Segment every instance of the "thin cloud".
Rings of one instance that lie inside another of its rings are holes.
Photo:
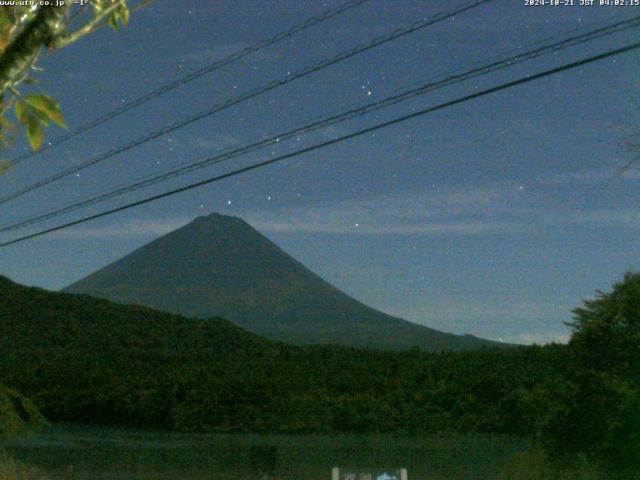
[[[342,224],[320,223],[279,222],[249,221],[253,226],[259,230],[266,232],[287,233],[315,233],[338,234],[375,235],[441,235],[446,234],[469,235],[480,235],[510,233],[515,231],[515,226],[509,224],[491,223],[430,223],[418,225],[404,224],[369,225],[360,223]]]
[[[260,230],[271,232],[293,232],[384,235],[397,234],[431,235],[442,234],[477,235],[512,233],[517,232],[517,225],[504,217],[509,210],[510,197],[513,193],[507,189],[486,189],[464,189],[434,190],[400,196],[385,196],[319,206],[288,208],[258,212],[247,212],[242,216]]]
[[[542,196],[514,184],[482,188],[433,188],[404,195],[381,195],[362,199],[296,207],[285,207],[234,212],[260,231],[280,233],[312,233],[358,235],[458,235],[462,236],[517,235],[540,232],[542,228],[563,225],[590,225],[598,227],[640,228],[640,208],[573,209],[551,204]],[[140,219],[99,227],[83,226],[60,232],[55,235],[71,237],[120,237],[163,235],[187,223],[191,218]],[[574,177],[580,180],[596,177],[594,173]]]
[[[589,224],[610,227],[621,227],[636,228],[640,227],[640,209],[626,208],[615,209],[601,209],[583,212],[581,211],[572,212],[567,220],[573,223],[582,224]]]
[[[166,234],[183,226],[191,220],[189,219],[138,219],[99,227],[83,226],[68,229],[56,232],[51,235],[52,237],[71,238],[101,238],[124,237],[153,236],[158,236]]]
[[[570,338],[570,334],[562,332],[537,332],[533,333],[523,333],[516,335],[510,335],[506,336],[501,339],[503,342],[530,345],[536,344],[537,345],[543,345],[551,343],[556,343],[565,344],[569,342]]]
[[[594,185],[605,184],[621,180],[640,180],[640,171],[636,168],[623,169],[619,168],[610,168],[608,169],[595,169],[578,172],[573,172],[559,173],[544,177],[539,179],[538,183],[544,185]]]

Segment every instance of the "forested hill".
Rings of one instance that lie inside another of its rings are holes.
[[[234,352],[250,353],[271,347],[271,342],[244,330],[223,319],[191,319],[141,306],[121,305],[112,302],[83,295],[75,295],[52,292],[38,288],[21,286],[0,275],[0,324],[3,330],[0,339],[0,350],[16,350],[15,345],[27,344],[42,348],[69,349],[82,346],[119,349],[134,347],[144,350],[170,353],[176,356],[196,354],[207,356],[219,356]]]
[[[152,427],[185,430],[318,432],[337,431],[430,431],[446,429],[522,433],[532,432],[540,420],[547,417],[562,380],[562,366],[566,364],[566,348],[558,346],[508,349],[486,349],[470,352],[431,354],[415,350],[398,353],[331,346],[294,347],[269,341],[236,327],[224,320],[190,319],[142,307],[124,306],[87,296],[58,293],[18,285],[0,277],[0,381],[32,398],[50,420]]]
[[[456,335],[439,331],[385,314],[358,301],[322,279],[240,218],[217,214],[200,217],[183,227],[159,238],[64,289],[71,293],[84,293],[126,304],[138,304],[191,317],[223,317],[250,331],[274,340],[297,344],[338,344],[350,346],[401,350],[416,347],[429,351],[476,349],[499,344],[468,335]]]

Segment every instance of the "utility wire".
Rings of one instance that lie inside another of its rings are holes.
[[[558,67],[550,69],[493,87],[443,103],[392,119],[325,142],[319,143],[297,151],[279,156],[200,181],[115,208],[105,211],[8,241],[0,243],[0,248],[21,242],[119,212],[123,211],[167,197],[270,165],[339,143],[416,118],[472,100],[575,68],[635,50],[640,49],[640,41],[632,44],[596,55]]]
[[[206,110],[149,134],[57,173],[17,191],[0,198],[0,206],[25,194],[80,171],[133,148],[146,143],[231,107],[281,86],[312,74],[384,44],[396,40],[409,34],[440,22],[477,7],[493,0],[476,0],[471,3],[454,9],[444,14],[437,14],[431,18],[418,21],[408,27],[395,30],[387,35],[378,37],[368,43],[362,44],[350,50],[341,52],[335,56],[280,79],[272,81],[261,87],[237,97],[233,97]]]
[[[32,158],[61,144],[72,138],[107,122],[156,98],[176,89],[201,77],[248,56],[262,49],[275,44],[305,30],[361,5],[370,0],[350,0],[335,8],[326,11],[318,16],[310,17],[286,30],[264,39],[254,44],[229,55],[224,58],[204,66],[188,74],[147,93],[131,101],[126,104],[80,126],[73,130],[53,140],[39,150],[29,152],[12,159],[9,163],[14,166],[25,160]]]
[[[0,228],[0,232],[6,232],[42,222],[79,209],[164,181],[174,177],[229,160],[297,136],[317,130],[388,107],[426,93],[500,70],[533,59],[628,29],[638,27],[640,23],[640,15],[622,21],[520,53],[514,56],[508,56],[488,64],[446,77],[441,80],[426,83],[378,101],[359,106],[288,131],[267,137],[249,145],[229,150],[206,159],[177,168],[165,173],[149,177],[70,205]]]

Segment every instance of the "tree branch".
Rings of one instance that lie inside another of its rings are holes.
[[[91,33],[98,28],[102,26],[111,14],[119,7],[124,4],[124,0],[119,0],[103,10],[90,21],[70,34],[60,36],[54,39],[51,46],[55,49],[64,47],[79,40],[81,38]]]
[[[83,26],[79,28],[72,33],[56,38],[52,45],[52,48],[61,48],[67,46],[72,43],[104,26],[109,15],[115,11],[119,6],[125,4],[125,0],[119,0],[103,11],[96,17]],[[152,3],[153,0],[142,0],[135,6],[129,8],[131,14],[132,14]],[[79,15],[80,13],[75,14]]]
[[[14,85],[21,76],[31,65],[36,58],[42,46],[49,46],[53,40],[63,32],[65,28],[64,18],[68,10],[68,6],[41,6],[32,21],[26,25],[22,32],[17,36],[5,50],[0,58],[0,92],[6,91],[10,86]]]

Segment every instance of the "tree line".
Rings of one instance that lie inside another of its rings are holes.
[[[529,346],[510,349],[486,348],[475,351],[428,353],[417,350],[391,352],[332,346],[297,347],[265,340],[220,319],[189,319],[137,306],[124,306],[86,296],[55,293],[21,286],[4,279],[0,280],[0,381],[30,396],[49,420],[190,431],[311,433],[316,432],[394,432],[410,434],[442,432],[485,432],[536,436],[556,462],[569,462],[584,455],[616,475],[628,475],[640,467],[640,274],[629,274],[608,293],[601,293],[576,311],[570,345]]]

